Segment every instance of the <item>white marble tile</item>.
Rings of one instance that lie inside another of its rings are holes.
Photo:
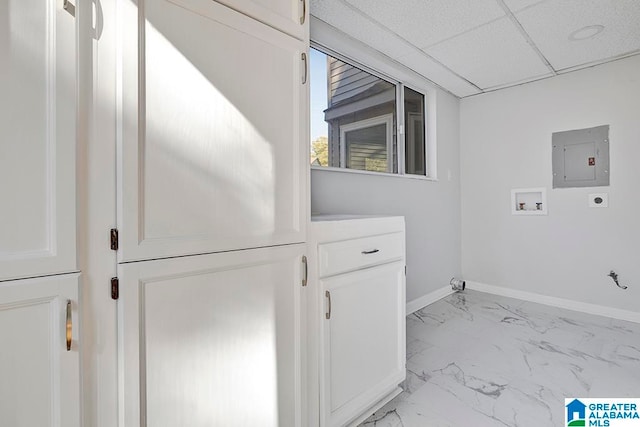
[[[425,342],[417,338],[407,337],[406,346],[406,355],[407,359],[409,359],[414,356],[414,355],[424,351],[429,348],[433,347],[433,345]]]
[[[640,325],[472,291],[451,295],[407,317],[407,379],[403,385],[404,392],[363,423],[363,426],[516,426],[562,426],[564,421],[564,397],[640,397]]]
[[[364,427],[405,427],[409,426],[452,427],[456,426],[451,421],[432,410],[427,406],[423,405],[421,400],[409,400],[409,394],[402,393],[374,414],[361,425]]]

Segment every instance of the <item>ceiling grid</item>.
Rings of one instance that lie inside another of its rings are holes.
[[[311,13],[317,18],[390,57],[459,97],[463,97],[529,82],[640,53],[640,0],[455,0],[311,0]]]

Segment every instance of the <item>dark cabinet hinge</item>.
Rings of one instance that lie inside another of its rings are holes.
[[[119,280],[117,277],[113,277],[112,279],[111,277],[111,298],[114,300],[118,300],[119,296]]]
[[[119,242],[118,237],[118,230],[114,228],[110,230],[110,246],[111,250],[117,251],[118,249]]]

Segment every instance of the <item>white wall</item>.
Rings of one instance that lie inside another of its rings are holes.
[[[428,89],[431,96],[435,96],[435,111],[430,110],[432,131],[434,125],[437,144],[437,158],[439,181],[431,181],[394,176],[368,175],[345,172],[313,169],[311,175],[311,208],[313,213],[343,213],[405,215],[407,240],[407,301],[413,301],[448,284],[451,277],[460,273],[460,202],[459,159],[459,100],[450,94],[434,89]]]
[[[640,55],[611,63],[533,83],[461,100],[460,121],[462,184],[462,271],[467,280],[517,290],[640,312]],[[551,132],[591,127],[610,124],[610,187],[552,189],[551,148]],[[512,216],[510,210],[510,188],[547,187],[549,216]],[[588,208],[587,194],[606,191],[609,195],[609,208]],[[618,289],[606,275],[613,269],[619,273],[621,281],[630,287],[625,291]]]
[[[404,215],[406,224],[407,278],[407,302],[413,302],[412,308],[418,308],[432,301],[428,294],[447,286],[451,277],[460,275],[461,263],[459,137],[459,99],[377,51],[353,39],[318,19],[311,17],[310,29],[312,41],[368,66],[427,94],[427,137],[435,154],[428,157],[427,161],[431,176],[439,176],[439,180],[414,179],[405,177],[354,173],[341,171],[312,169],[311,174],[311,214],[375,214]]]

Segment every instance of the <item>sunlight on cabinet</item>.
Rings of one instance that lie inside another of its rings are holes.
[[[144,419],[149,426],[259,426],[271,427],[300,425],[302,406],[302,356],[304,348],[301,332],[300,315],[305,306],[300,280],[303,245],[288,245],[283,247],[259,249],[135,263],[121,264],[119,268],[122,290],[119,303],[119,319],[124,398],[123,416],[127,425],[138,425],[137,420]]]
[[[141,9],[132,1],[123,1],[122,82],[121,128],[118,226],[122,239],[118,256],[120,262],[303,242],[305,238],[307,180],[303,137],[306,133],[307,89],[303,76],[307,44],[213,1],[201,0],[145,0]]]
[[[171,33],[172,43],[150,22],[156,21],[152,15],[146,25],[146,67],[163,72],[148,72],[146,80],[146,95],[145,176],[144,184],[146,207],[163,206],[163,215],[146,208],[144,218],[144,239],[150,239],[203,233],[202,224],[208,224],[212,216],[218,219],[220,227],[235,229],[242,224],[261,234],[273,233],[275,229],[275,209],[272,195],[275,190],[275,169],[273,149],[265,136],[241,111],[246,100],[228,98],[215,83],[222,73],[209,63],[205,63],[200,56],[208,55],[207,50],[201,53],[189,52],[188,32],[184,37]],[[190,211],[191,221],[182,221],[185,206],[197,206],[203,203],[209,208]],[[242,162],[234,161],[235,153],[242,153]],[[166,203],[168,193],[172,203]],[[224,215],[231,210],[236,215]],[[224,183],[210,184],[223,179]],[[169,31],[164,23],[163,31]]]

